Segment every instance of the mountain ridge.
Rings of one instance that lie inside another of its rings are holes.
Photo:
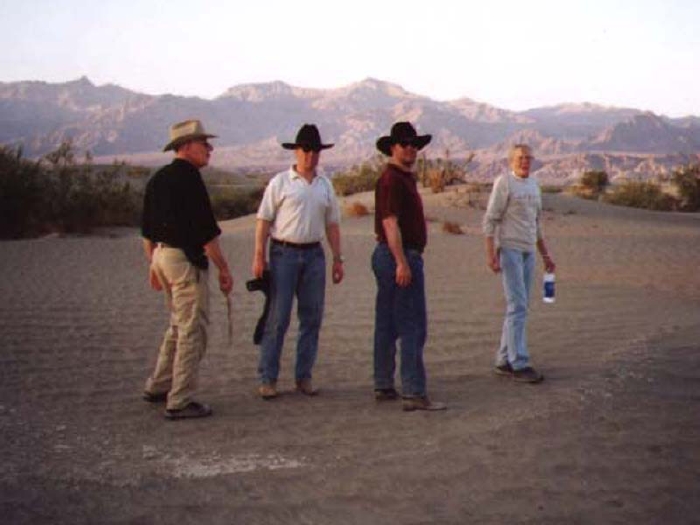
[[[561,104],[520,111],[511,111],[465,97],[447,101],[439,101],[407,91],[400,85],[370,77],[341,87],[328,89],[297,87],[280,81],[234,85],[213,99],[172,95],[147,95],[112,84],[96,86],[86,76],[69,82],[20,81],[0,84],[0,143],[13,146],[21,145],[27,156],[38,157],[54,149],[63,141],[70,139],[78,150],[89,150],[95,157],[152,158],[154,163],[163,162],[163,156],[158,154],[167,137],[167,129],[171,123],[188,118],[201,118],[207,128],[219,136],[214,163],[220,167],[277,166],[282,158],[279,151],[269,151],[270,145],[292,139],[302,122],[317,123],[325,141],[336,143],[336,147],[324,153],[324,160],[337,165],[358,163],[375,155],[374,143],[396,120],[411,120],[421,132],[432,134],[431,155],[442,155],[447,151],[455,158],[477,151],[479,160],[500,156],[515,139],[529,141],[539,157],[613,152],[624,155],[661,156],[669,164],[668,155],[688,156],[700,152],[700,117],[691,116],[675,119],[636,109],[604,106],[587,102]]]

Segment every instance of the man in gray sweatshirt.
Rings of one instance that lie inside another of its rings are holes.
[[[509,151],[509,162],[511,171],[498,177],[495,181],[483,222],[485,238],[487,265],[495,273],[502,273],[503,283],[507,306],[499,348],[496,353],[495,372],[500,375],[507,375],[520,382],[540,383],[545,377],[532,367],[527,348],[526,325],[530,290],[535,266],[535,248],[540,252],[547,272],[554,272],[556,265],[548,253],[541,225],[542,206],[540,189],[537,181],[529,176],[532,156],[530,147],[524,144],[516,144]]]

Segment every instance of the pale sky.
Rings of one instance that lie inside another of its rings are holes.
[[[442,101],[466,97],[505,109],[520,110],[567,102],[587,102],[648,110],[674,117],[700,113],[700,0],[479,0],[347,0],[201,0],[0,0],[0,81],[36,80],[63,82],[85,76],[98,85],[113,83],[142,93],[216,97],[233,85],[280,80],[298,87],[337,88],[371,77],[399,84],[407,90]]]

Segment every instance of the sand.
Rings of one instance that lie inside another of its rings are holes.
[[[213,418],[169,423],[159,408],[139,399],[167,319],[162,296],[149,289],[137,230],[117,230],[93,236],[4,242],[0,245],[0,509],[3,524],[253,524],[520,523],[557,524],[700,523],[700,217],[617,208],[560,195],[545,195],[546,231],[557,266],[557,303],[547,306],[539,300],[540,264],[529,324],[530,352],[547,381],[538,386],[516,384],[490,373],[504,308],[500,280],[486,269],[479,223],[484,210],[465,205],[466,195],[452,192],[424,197],[431,228],[426,259],[429,323],[426,359],[430,396],[450,405],[443,413],[403,413],[398,403],[375,404],[372,395],[372,349],[374,282],[368,262],[373,245],[373,216],[345,218],[342,227],[346,266],[346,281],[327,290],[327,307],[314,379],[322,394],[313,399],[292,393],[294,322],[285,345],[280,383],[285,394],[267,403],[255,396],[257,355],[252,336],[263,295],[245,292],[253,245],[253,217],[224,222],[222,242],[234,272],[234,339],[227,343],[224,300],[213,294],[209,351],[201,366],[201,399],[213,405]],[[443,220],[458,222],[466,235],[442,233]],[[371,194],[343,199],[371,203]]]

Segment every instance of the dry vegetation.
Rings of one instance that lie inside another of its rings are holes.
[[[457,235],[463,235],[464,233],[460,225],[455,222],[447,221],[442,222],[442,231],[445,233]]]
[[[345,211],[346,215],[353,217],[361,217],[369,215],[370,213],[369,209],[363,204],[358,202],[354,202],[349,204],[345,207]]]
[[[21,150],[0,146],[0,238],[22,238],[39,236],[49,233],[88,233],[99,227],[112,226],[139,226],[145,182],[152,171],[150,168],[130,166],[123,162],[110,165],[94,165],[89,153],[78,163],[73,146],[67,142],[38,161],[23,159]],[[221,184],[208,187],[217,220],[223,220],[254,212],[258,207],[264,188],[260,185],[239,186]],[[218,181],[226,178],[233,179],[232,174],[216,173],[213,178]]]

